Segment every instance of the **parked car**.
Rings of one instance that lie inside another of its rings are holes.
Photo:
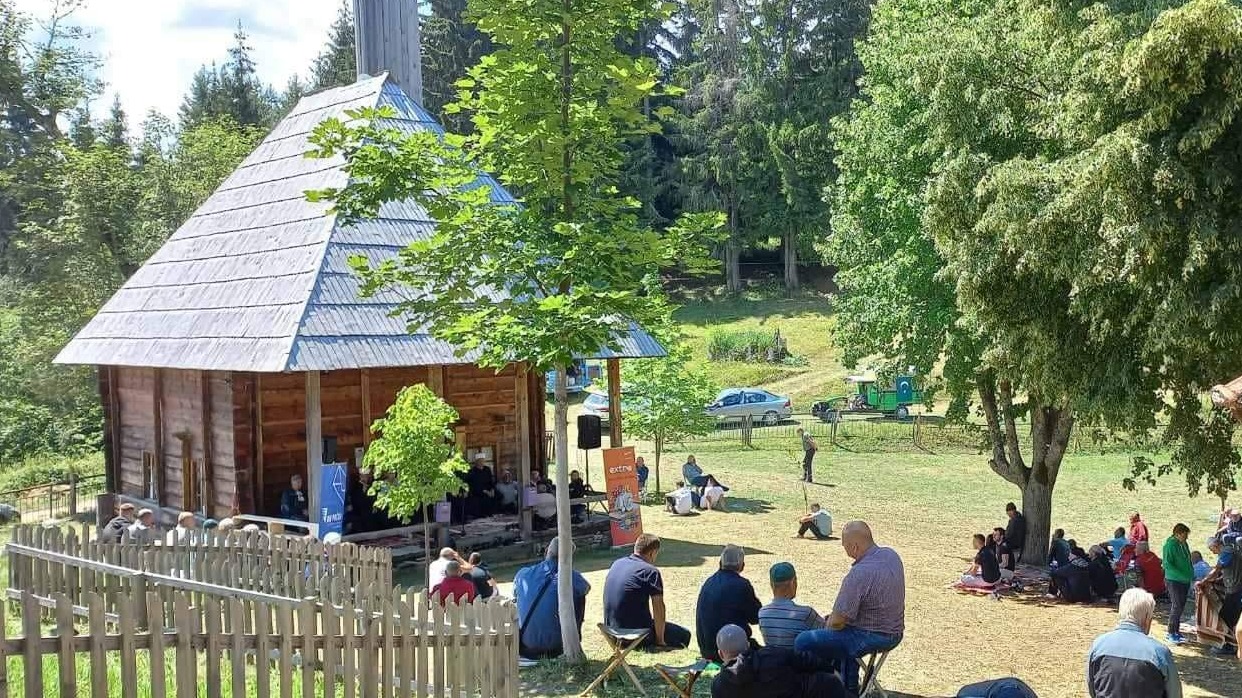
[[[604,425],[608,425],[610,415],[609,398],[607,393],[601,392],[590,391],[582,405],[581,414],[586,415],[593,415],[599,417]]]
[[[844,413],[877,413],[903,420],[909,418],[911,406],[922,403],[923,395],[915,375],[898,375],[891,386],[881,387],[875,376],[868,375],[856,375],[847,377],[846,381],[855,387],[852,395],[835,396],[822,401],[815,402],[812,406],[812,414],[829,423],[838,421]]]
[[[775,425],[792,416],[792,404],[789,397],[777,395],[761,388],[730,388],[721,391],[714,402],[706,407],[706,412],[721,421],[740,421],[749,416],[754,422],[766,425]]]

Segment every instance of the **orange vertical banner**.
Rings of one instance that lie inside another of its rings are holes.
[[[621,546],[632,545],[642,532],[641,509],[638,499],[638,481],[635,460],[635,451],[633,447],[621,447],[602,450],[605,473],[605,483],[608,500],[612,542],[613,546]]]

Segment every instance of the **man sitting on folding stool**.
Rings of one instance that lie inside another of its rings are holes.
[[[844,698],[845,691],[841,681],[830,669],[830,663],[820,657],[781,647],[768,647],[752,648],[744,630],[736,625],[726,625],[717,633],[716,641],[723,665],[712,685],[712,698]]]
[[[904,606],[905,598],[904,567],[898,554],[890,548],[877,546],[869,527],[864,521],[852,521],[842,530],[842,543],[847,555],[855,561],[843,580],[831,614],[826,623],[828,629],[803,631],[795,641],[795,650],[815,654],[838,665],[848,693],[852,696],[860,695],[858,658],[891,650],[901,642],[904,631]]]

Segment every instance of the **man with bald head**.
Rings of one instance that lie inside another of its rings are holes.
[[[714,644],[718,647],[722,668],[712,684],[712,698],[844,698],[845,692],[840,679],[831,671],[827,662],[819,657],[780,647],[754,647],[742,627],[730,624],[721,628],[714,638]]]
[[[854,562],[843,580],[831,613],[826,622],[827,629],[804,631],[795,642],[795,650],[813,654],[839,664],[848,695],[858,695],[858,657],[894,648],[901,642],[904,632],[905,583],[903,562],[893,549],[876,545],[870,527],[864,521],[850,521],[842,531],[842,543],[846,553]]]

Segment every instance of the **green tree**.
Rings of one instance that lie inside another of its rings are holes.
[[[228,117],[242,126],[270,127],[278,115],[278,98],[271,86],[266,86],[258,79],[248,35],[240,23],[234,35],[234,44],[228,50],[228,58],[223,65],[202,66],[193,77],[190,89],[183,101],[180,111],[180,120],[183,128],[188,129],[207,121]]]
[[[384,201],[409,199],[425,207],[439,223],[433,236],[410,245],[397,259],[372,267],[356,259],[367,294],[392,286],[419,288],[402,310],[425,323],[432,334],[485,366],[527,362],[535,372],[556,371],[554,434],[557,455],[558,533],[563,541],[572,538],[568,494],[566,369],[575,358],[612,347],[635,326],[656,326],[668,317],[658,279],[659,269],[678,263],[701,270],[708,262],[697,253],[716,218],[710,215],[688,217],[659,235],[638,223],[635,202],[616,193],[625,142],[657,128],[642,112],[642,101],[661,92],[654,62],[625,55],[615,40],[654,19],[656,10],[646,0],[533,0],[517,13],[506,0],[480,0],[473,8],[475,22],[500,48],[474,68],[462,85],[462,101],[448,110],[471,115],[472,135],[451,137],[447,146],[432,132],[403,134],[379,124],[375,110],[358,113],[368,122],[355,128],[333,119],[319,127],[314,138],[323,156],[344,154],[351,178],[346,189],[317,193],[334,201],[334,210],[346,220],[373,215]],[[563,645],[571,662],[583,659],[571,594],[572,546],[561,546],[559,587]],[[492,202],[489,187],[475,186],[479,169],[496,173],[505,185],[523,195],[522,205]]]
[[[467,115],[459,111],[446,112],[445,107],[455,102],[458,96],[457,84],[481,58],[492,51],[491,38],[467,17],[467,0],[430,0],[430,15],[423,20],[421,46],[424,107],[454,133],[467,133],[472,126]]]
[[[1188,469],[1189,455],[1218,452],[1222,425],[1203,411],[1200,392],[1242,368],[1228,348],[1239,340],[1242,305],[1229,290],[1242,281],[1226,261],[1239,251],[1226,222],[1237,217],[1236,177],[1231,169],[1238,145],[1237,103],[1228,84],[1238,70],[1238,7],[1219,0],[1198,0],[1164,12],[1161,2],[1096,6],[1088,12],[1035,0],[940,3],[899,0],[879,4],[869,39],[862,47],[865,97],[838,128],[840,180],[834,190],[834,234],[826,258],[839,266],[846,297],[838,306],[848,359],[874,354],[930,372],[939,360],[958,416],[976,396],[987,422],[991,469],[1020,488],[1031,528],[1025,553],[1041,555],[1047,542],[1052,494],[1074,423],[1144,431],[1166,410],[1185,450],[1172,461],[1192,482],[1215,489],[1234,480],[1229,472]],[[1236,459],[1213,458],[1220,468],[1236,468]]]
[[[456,411],[423,384],[403,388],[384,417],[375,421],[370,427],[376,436],[367,449],[362,463],[376,476],[372,489],[377,505],[394,517],[406,521],[444,499],[447,493],[457,493],[463,485],[459,475],[467,470],[468,466],[456,448],[452,426],[460,418]],[[429,567],[434,560],[430,552],[430,528],[424,528],[425,559]]]
[[[623,365],[624,401],[630,407],[625,414],[625,425],[630,434],[653,442],[654,458],[655,488],[660,491],[660,469],[662,452],[668,444],[680,442],[689,436],[707,434],[716,429],[716,418],[705,413],[704,407],[713,401],[718,389],[703,371],[691,366],[689,349],[677,344],[668,343],[668,356],[660,358],[632,360]]]
[[[330,87],[349,85],[356,81],[357,73],[355,47],[356,43],[354,20],[348,1],[343,1],[338,9],[337,16],[330,27],[326,44],[313,63],[311,70],[311,92]]]

